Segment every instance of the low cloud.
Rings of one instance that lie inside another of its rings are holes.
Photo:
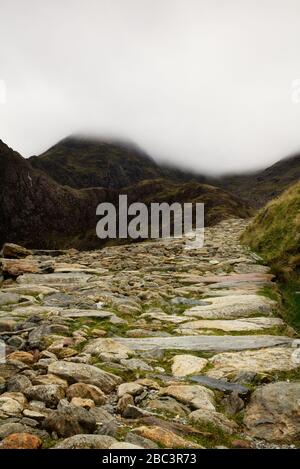
[[[0,83],[5,83],[5,99],[0,100],[0,138],[25,156],[39,153],[70,133],[85,132],[100,135],[114,135],[134,141],[156,158],[199,171],[218,173],[226,171],[241,171],[266,166],[287,155],[300,149],[300,106],[295,85],[300,78],[300,4],[295,0],[230,0],[223,2],[215,0],[90,0],[85,3],[80,0],[0,0],[1,16],[0,43]]]

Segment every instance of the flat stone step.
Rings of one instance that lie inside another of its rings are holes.
[[[221,330],[226,332],[235,331],[237,332],[242,331],[256,331],[265,329],[269,329],[275,327],[281,327],[285,325],[284,321],[279,318],[258,317],[254,318],[245,318],[230,320],[227,319],[223,320],[216,320],[212,319],[204,320],[199,320],[187,322],[181,325],[176,332],[189,334],[189,330],[193,332],[198,330],[205,329],[212,329]]]
[[[20,275],[17,279],[17,284],[33,284],[44,285],[48,286],[51,285],[55,285],[75,283],[87,283],[93,276],[83,273],[73,272],[75,273],[63,273],[41,274],[26,274]]]
[[[30,305],[28,306],[19,306],[15,308],[10,312],[8,313],[12,316],[28,316],[35,315],[42,316],[48,314],[58,315],[60,313],[61,309],[62,308],[56,307],[51,307],[40,305]]]
[[[122,338],[114,337],[114,340],[128,347],[132,350],[149,350],[155,348],[159,348],[163,350],[176,350],[217,352],[226,351],[237,351],[251,349],[256,349],[279,346],[290,346],[293,339],[283,336],[273,336],[269,335],[249,336],[207,336],[203,335],[201,336],[186,336],[170,337],[132,338]]]
[[[45,296],[52,294],[58,293],[60,291],[54,288],[41,285],[32,285],[24,284],[20,285],[14,284],[14,286],[5,287],[2,291],[5,293],[17,293],[21,295],[29,295],[36,296],[41,294]]]
[[[162,313],[150,312],[146,312],[141,315],[140,318],[142,318],[162,321],[163,322],[167,322],[177,324],[183,323],[190,320],[189,319],[189,318],[181,316]]]
[[[248,281],[239,281],[241,282],[233,281],[227,281],[215,283],[207,285],[211,291],[220,290],[221,290],[237,288],[243,289],[254,290],[258,290],[264,286],[270,286],[274,284],[270,281],[260,280],[250,282]],[[203,285],[203,282],[202,284],[199,285]]]
[[[217,379],[202,375],[196,375],[188,377],[188,379],[197,383],[205,386],[211,389],[218,390],[224,392],[236,392],[243,395],[249,394],[250,390],[246,387],[242,385],[235,383],[228,382],[224,380]]]

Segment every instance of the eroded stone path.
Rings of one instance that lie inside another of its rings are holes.
[[[273,277],[252,253],[240,245],[238,239],[245,226],[244,220],[228,220],[206,230],[205,245],[200,249],[186,250],[185,240],[171,239],[106,248],[90,252],[37,252],[20,259],[2,259],[1,263],[4,277],[0,292],[0,339],[6,343],[6,362],[0,365],[0,447],[115,448],[131,448],[264,447],[298,445],[297,439],[300,431],[300,358],[295,347],[296,333],[283,321],[279,304],[275,300]]]

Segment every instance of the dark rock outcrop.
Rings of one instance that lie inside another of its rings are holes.
[[[96,188],[77,190],[59,185],[45,173],[32,167],[30,163],[16,152],[0,141],[0,217],[1,221],[0,228],[0,246],[6,242],[14,242],[28,247],[41,248],[70,246],[70,239],[82,235],[85,231],[95,228],[97,222],[96,215],[96,209],[97,205],[108,198],[108,190],[101,188]]]

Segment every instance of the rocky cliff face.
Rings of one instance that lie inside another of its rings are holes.
[[[243,235],[243,241],[262,256],[268,262],[282,268],[286,271],[296,269],[300,270],[300,181],[299,181],[281,194],[278,198],[270,202],[259,212]]]
[[[107,190],[100,188],[86,189],[81,191],[59,185],[46,174],[33,168],[29,162],[0,141],[0,194],[1,198],[0,213],[1,222],[0,229],[0,245],[7,241],[18,242],[30,247],[63,247],[73,237],[79,236],[82,232],[96,225],[95,207],[102,201],[107,199]]]

